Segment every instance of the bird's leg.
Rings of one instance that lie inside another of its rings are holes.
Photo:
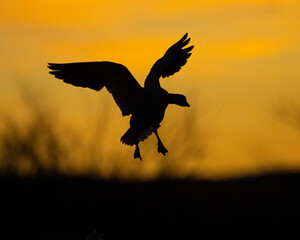
[[[164,146],[158,135],[157,129],[155,129],[154,132],[158,140],[158,152],[163,154],[165,157],[165,155],[168,151]]]
[[[139,158],[142,162],[142,159],[140,153],[139,146],[140,145],[136,144],[136,148],[134,154],[134,159]]]

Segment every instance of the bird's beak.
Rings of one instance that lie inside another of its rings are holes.
[[[186,107],[190,107],[189,103],[188,102],[186,106],[185,104]]]

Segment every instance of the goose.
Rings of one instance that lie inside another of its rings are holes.
[[[187,32],[181,39],[170,47],[161,58],[156,61],[152,67],[144,83],[144,88],[139,84],[130,72],[124,65],[108,61],[88,62],[58,63],[49,63],[48,68],[52,70],[49,73],[66,83],[79,87],[88,88],[99,91],[104,87],[111,93],[123,116],[127,116],[131,115],[130,122],[130,127],[121,138],[121,142],[126,145],[131,146],[135,145],[134,158],[142,159],[139,148],[139,143],[145,140],[154,132],[158,141],[158,147],[157,151],[165,156],[168,151],[163,144],[159,136],[157,131],[164,116],[166,108],[170,104],[175,104],[184,107],[190,107],[185,96],[181,94],[169,93],[160,86],[160,78],[169,77],[177,72],[187,63],[187,59],[191,56],[191,51],[195,46],[185,47],[190,43]]]

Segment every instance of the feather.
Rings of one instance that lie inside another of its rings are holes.
[[[190,51],[195,47],[193,46],[189,46],[191,47],[183,48],[190,42],[190,38],[188,38],[188,32],[182,38],[168,49],[162,58],[158,59],[153,66],[150,71],[146,79],[145,84],[145,88],[156,88],[160,87],[159,78],[162,77],[164,78],[174,74],[180,70],[187,62],[187,60],[191,55]]]
[[[110,62],[106,62],[89,62],[67,63],[61,64],[49,63],[48,68],[52,70],[49,73],[62,80],[66,83],[74,85],[74,86],[90,88],[94,90],[99,91],[105,86],[112,95],[116,103],[121,110],[123,116],[132,114],[141,100],[143,93],[143,89],[135,79],[127,68],[120,64]]]

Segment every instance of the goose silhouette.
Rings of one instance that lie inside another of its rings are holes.
[[[175,104],[184,107],[190,107],[185,96],[181,94],[177,94],[169,93],[164,89],[160,85],[159,79],[167,77],[179,71],[186,63],[191,54],[190,52],[194,46],[184,48],[190,41],[187,32],[182,38],[168,49],[162,58],[157,60],[151,69],[146,79],[143,87],[139,84],[130,72],[124,65],[112,62],[105,61],[95,62],[85,62],[65,63],[59,64],[50,62],[48,68],[52,70],[49,73],[69,84],[80,87],[85,87],[100,91],[104,86],[111,93],[123,116],[131,115],[130,122],[130,127],[127,131],[121,138],[121,142],[130,146],[136,145],[134,154],[134,158],[142,159],[139,148],[139,143],[145,140],[154,132],[158,141],[158,153],[165,155],[168,151],[164,146],[158,134],[157,130],[160,126],[161,121],[163,120],[166,108],[170,104]]]

